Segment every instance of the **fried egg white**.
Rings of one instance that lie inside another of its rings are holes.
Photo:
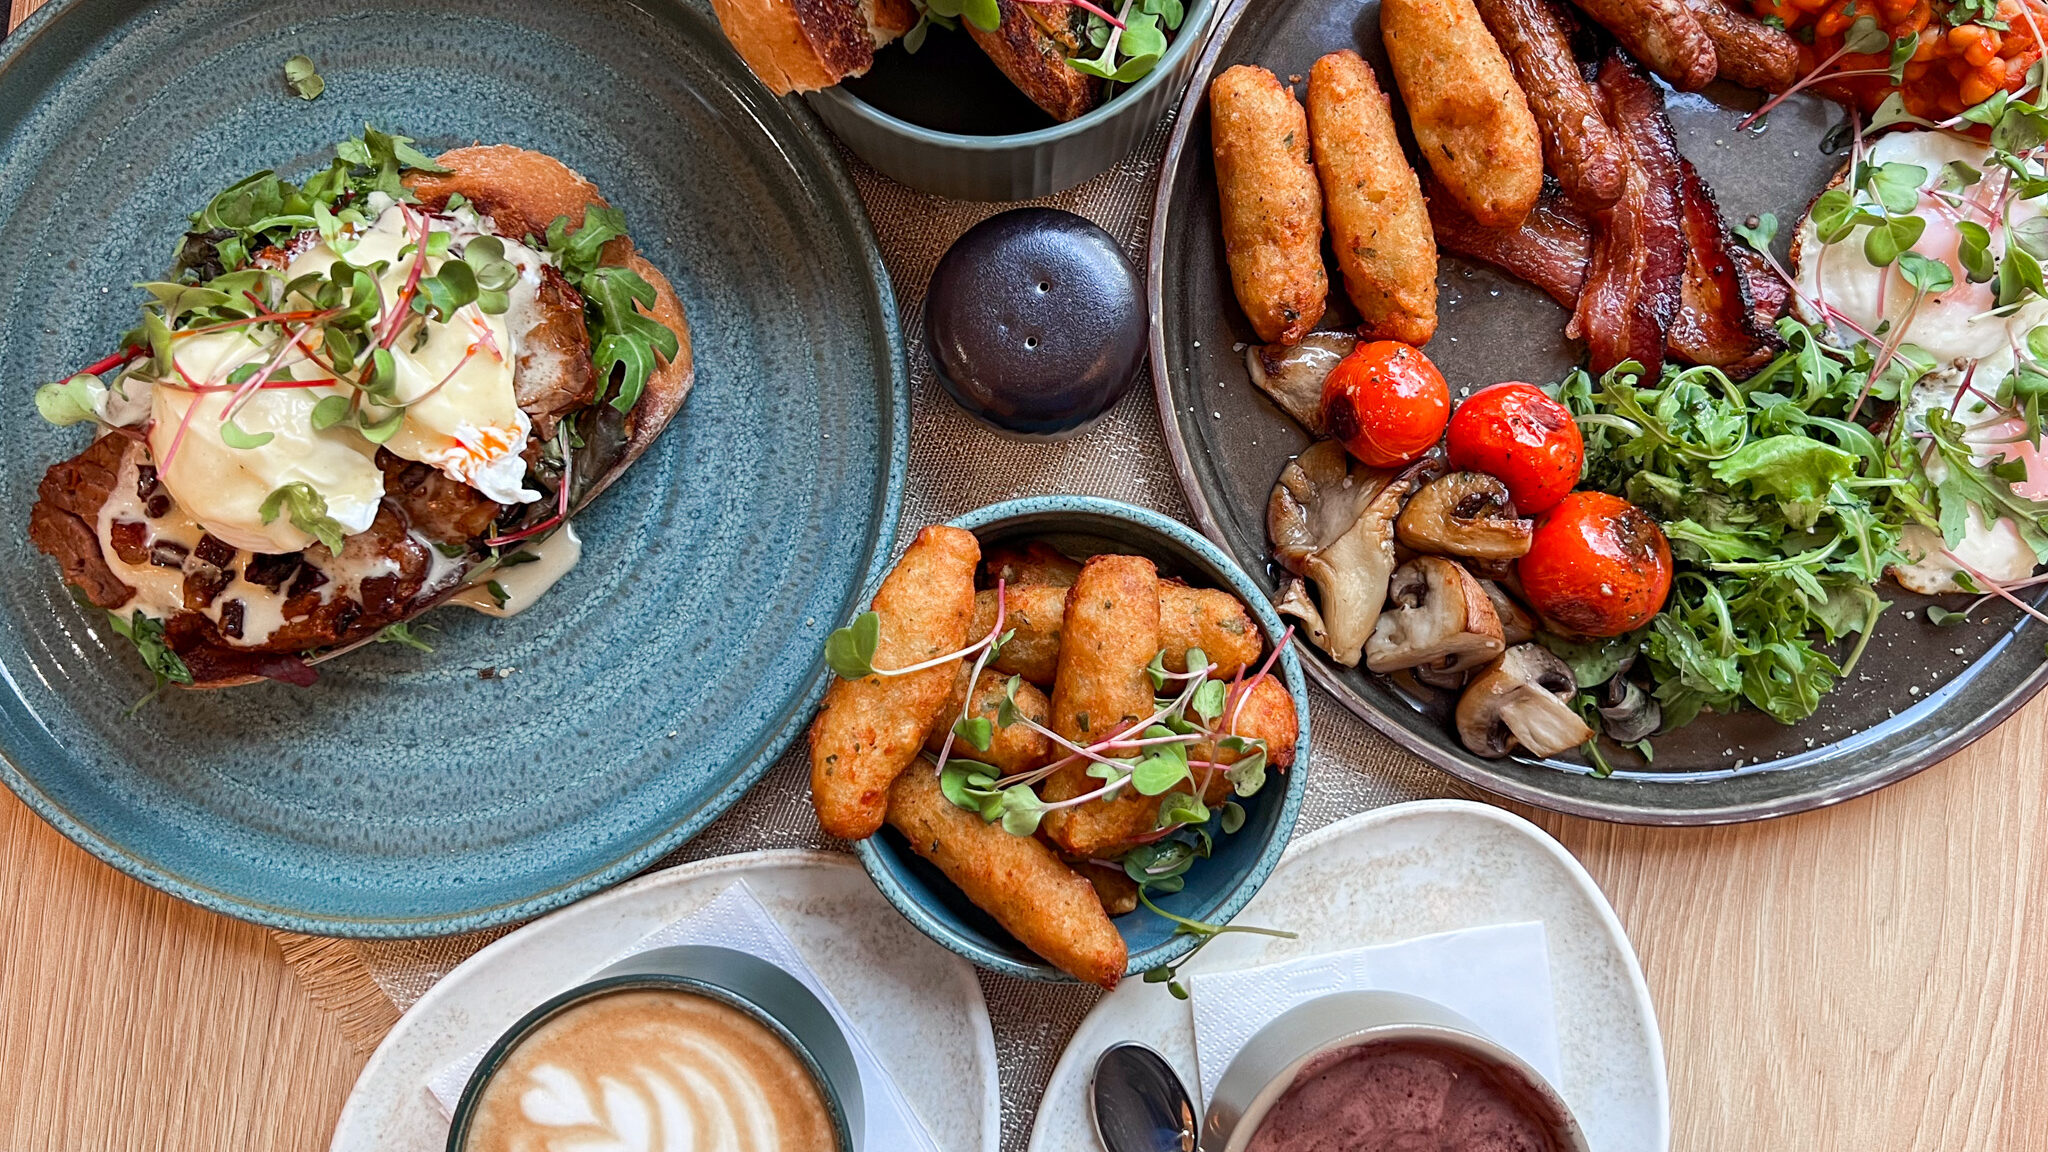
[[[1985,143],[1937,131],[1903,130],[1878,137],[1865,154],[1869,165],[1910,164],[1924,169],[1916,215],[1927,223],[1913,251],[1948,265],[1955,286],[1913,304],[1914,291],[1894,264],[1880,268],[1865,257],[1862,228],[1837,243],[1822,245],[1811,213],[1802,219],[1794,246],[1794,276],[1806,319],[1815,320],[1813,302],[1824,302],[1835,338],[1845,344],[1892,337],[1903,323],[1902,347],[1911,346],[1936,366],[1915,385],[1904,419],[1917,424],[1931,410],[1946,411],[1969,428],[1964,439],[1983,448],[1982,460],[2000,456],[2025,462],[2029,477],[2014,488],[2023,498],[2048,499],[2048,466],[2026,442],[2007,443],[2020,428],[2016,421],[1999,419],[1976,393],[1993,395],[2013,368],[2030,331],[2048,321],[2048,301],[2032,300],[2005,316],[1997,316],[1995,285],[1971,283],[1959,258],[1959,220],[1994,225],[1992,206],[2002,185]],[[1953,551],[1982,573],[2001,582],[2025,579],[2034,572],[2035,558],[2008,517],[1987,525],[1972,509],[1964,538]],[[1938,534],[1914,528],[1902,545],[1915,562],[1898,571],[1903,584],[1922,592],[1961,590],[1950,578],[1959,568],[1944,556]],[[1957,191],[1959,206],[1930,194],[1951,162],[1988,174],[1974,185]],[[2001,228],[2046,215],[2042,201],[2014,199],[2006,209],[2006,223],[1992,228],[1994,252],[2002,248]],[[1930,461],[1929,474],[1939,483],[1942,461]]]

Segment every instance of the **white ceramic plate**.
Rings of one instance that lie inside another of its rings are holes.
[[[1229,933],[1219,937],[1184,967],[1186,973],[1229,970],[1460,929],[1541,919],[1548,938],[1563,1080],[1558,1086],[1588,1135],[1593,1152],[1667,1152],[1670,1141],[1668,1090],[1659,1026],[1633,949],[1606,899],[1576,860],[1551,837],[1511,812],[1462,800],[1428,800],[1389,806],[1359,814],[1298,839],[1236,922],[1295,930],[1298,940]],[[1096,1148],[1086,1097],[1095,1059],[1109,1045],[1130,1040],[1164,1054],[1191,1090],[1198,1082],[1191,1008],[1161,986],[1128,980],[1087,1015],[1052,1074],[1032,1134],[1029,1152],[1073,1152]]]
[[[530,1008],[596,969],[648,934],[706,905],[736,880],[743,879],[868,1040],[942,1149],[997,1152],[1000,1141],[1000,1103],[994,1043],[986,1008],[971,965],[927,939],[890,907],[851,856],[779,849],[715,858],[661,871],[566,907],[491,943],[444,978],[404,1015],[371,1057],[341,1112],[330,1152],[441,1152],[449,1124],[425,1086],[437,1072],[492,1040]]]

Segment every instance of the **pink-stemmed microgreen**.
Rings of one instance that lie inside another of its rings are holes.
[[[1837,50],[1818,62],[1812,70],[1766,102],[1736,126],[1738,130],[1747,129],[1793,95],[1821,81],[1846,78],[1851,75],[1886,74],[1890,69],[1873,69],[1827,75],[1827,71],[1848,55],[1872,55],[1890,49],[1896,60],[1900,45],[1910,43],[1903,39],[1897,42],[1885,32],[1874,17],[1865,14],[1856,17],[1847,30],[1842,44]],[[1903,55],[1909,60],[1914,48],[1906,47]],[[1917,47],[1917,31],[1909,42]],[[1903,60],[1895,66],[1903,67]]]
[[[1004,631],[1006,619],[1006,581],[999,579],[995,590],[997,607],[995,619],[989,633],[980,643],[966,680],[966,686],[959,718],[950,726],[937,757],[937,764],[941,771],[947,763],[956,739],[964,739],[979,752],[987,753],[992,745],[994,732],[989,718],[974,715],[974,701],[981,672],[999,652],[1007,637]]]
[[[1958,555],[1953,549],[1945,547],[1940,551],[1943,558],[1970,577],[1977,590],[2007,601],[2029,616],[2048,625],[2048,614],[2019,598],[2006,583],[1994,579]]]

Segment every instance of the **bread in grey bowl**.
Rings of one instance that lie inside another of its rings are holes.
[[[1065,123],[1056,122],[1021,93],[963,32],[932,28],[919,52],[911,55],[898,42],[877,53],[873,67],[864,75],[806,96],[813,109],[851,150],[888,177],[921,191],[964,200],[1007,201],[1034,199],[1066,190],[1109,169],[1127,157],[1180,98],[1218,11],[1216,0],[1188,0],[1183,21],[1153,71],[1117,91],[1092,111]]]

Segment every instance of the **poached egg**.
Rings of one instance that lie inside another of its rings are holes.
[[[350,421],[316,430],[312,413],[323,398],[354,395],[352,386],[334,381],[317,350],[291,343],[292,332],[275,324],[174,334],[168,386],[153,386],[130,371],[115,391],[132,401],[138,382],[149,392],[151,456],[159,463],[159,478],[181,506],[216,537],[239,548],[266,553],[298,552],[315,540],[283,514],[264,522],[263,506],[280,486],[301,482],[317,493],[346,535],[369,529],[383,495],[384,477],[374,462],[378,447]],[[550,258],[502,236],[506,259],[521,270],[506,313],[489,315],[474,302],[462,306],[444,323],[416,316],[401,320],[400,336],[390,345],[403,419],[382,447],[403,458],[427,464],[501,504],[529,503],[541,496],[524,486],[530,420],[515,399],[514,373],[540,267]],[[312,273],[327,275],[337,261],[375,272],[384,302],[370,330],[380,330],[420,261],[422,276],[433,276],[477,237],[493,234],[488,220],[466,207],[446,218],[423,213],[407,205],[387,202],[366,228],[306,246],[278,273],[285,283]],[[238,369],[268,366],[272,380],[288,377],[304,386],[256,388],[226,419],[236,390],[227,384]],[[421,223],[449,240],[418,249]],[[367,404],[369,422],[388,418],[391,411]]]

